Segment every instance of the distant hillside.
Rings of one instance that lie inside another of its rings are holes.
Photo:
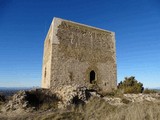
[[[160,87],[155,87],[157,88],[150,88],[150,90],[154,90],[158,92],[160,92]]]
[[[155,91],[160,92],[160,89],[154,89]]]
[[[6,96],[10,96],[21,90],[29,90],[34,88],[32,87],[0,87],[0,93]]]

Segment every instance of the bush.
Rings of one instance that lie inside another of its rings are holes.
[[[122,80],[118,85],[117,87],[118,89],[119,90],[123,93],[142,93],[144,89],[143,86],[143,84],[137,81],[134,76],[132,76],[128,78],[126,76],[125,79],[122,83]]]
[[[59,100],[56,95],[51,92],[50,90],[46,89],[37,89],[28,91],[25,92],[26,94],[25,100],[29,102],[28,103],[29,107],[35,107],[37,111],[39,109],[43,110],[46,110],[51,108],[55,109],[53,108],[58,108],[58,104]]]
[[[1,92],[0,94],[0,102],[5,102],[6,98],[5,97]]]

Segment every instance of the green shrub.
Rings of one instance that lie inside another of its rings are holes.
[[[117,87],[119,91],[121,91],[123,93],[142,93],[144,89],[143,86],[143,84],[137,81],[134,76],[132,76],[128,78],[126,76],[125,79],[122,83],[122,80],[118,85]]]

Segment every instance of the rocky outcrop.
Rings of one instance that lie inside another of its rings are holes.
[[[26,94],[25,91],[19,91],[18,93],[13,95],[12,99],[10,100],[9,101],[5,106],[4,109],[1,110],[5,111],[14,110],[22,108],[26,108],[28,104],[28,101],[25,101]]]
[[[84,86],[79,86],[73,85],[75,86],[67,85],[66,86],[58,87],[52,91],[48,89],[37,89],[26,91],[20,91],[13,95],[11,99],[12,100],[9,100],[3,108],[2,111],[10,111],[21,110],[19,109],[30,112],[29,111],[41,109],[60,108],[64,108],[72,104],[84,104],[88,99],[91,95],[87,88]]]
[[[19,110],[19,109],[27,111],[31,111],[35,109],[35,110],[39,109],[44,103],[50,104],[48,103],[55,101],[53,102],[57,102],[58,100],[58,99],[55,94],[51,93],[51,91],[46,89],[33,89],[35,90],[24,91],[20,91],[13,95],[11,99],[12,100],[9,100],[7,104],[2,108],[2,111],[12,111]]]
[[[59,86],[53,90],[47,89],[37,89],[25,91],[20,91],[13,95],[11,99],[5,104],[1,111],[10,111],[23,110],[29,112],[35,110],[45,110],[52,109],[65,108],[70,105],[73,104],[77,105],[80,104],[85,104],[89,102],[89,100],[87,100],[91,97],[97,97],[104,100],[111,105],[117,106],[134,102],[141,102],[146,101],[155,102],[159,102],[160,100],[160,94],[156,93],[157,94],[125,94],[121,96],[117,97],[113,96],[102,96],[96,92],[97,91],[87,89],[87,87],[78,85],[66,85],[62,86]]]
[[[71,104],[77,104],[82,103],[82,104],[86,102],[91,95],[87,88],[85,86],[71,85],[67,85],[59,87],[54,91],[55,93],[61,101],[59,101],[58,107],[60,108],[64,108]]]

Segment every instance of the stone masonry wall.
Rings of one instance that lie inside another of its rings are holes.
[[[51,74],[51,64],[52,50],[52,46],[51,39],[50,34],[51,36],[51,27],[50,29],[47,36],[45,41],[44,44],[44,50],[43,59],[42,74],[42,87],[45,88],[50,88],[50,84]]]
[[[89,86],[90,84],[89,80],[90,78],[90,73],[93,69],[95,72],[96,78],[96,82],[99,87],[104,91],[111,91],[112,89],[116,89],[116,61],[115,46],[115,42],[114,33],[112,32],[102,30],[91,27],[89,27],[69,21],[59,19],[56,21],[55,19],[54,27],[53,25],[55,31],[54,32],[52,43],[52,47],[49,47],[47,51],[51,51],[48,53],[44,52],[46,59],[44,59],[44,63],[42,64],[46,64],[47,58],[47,54],[49,54],[51,62],[52,63],[48,62],[48,69],[50,64],[51,65],[50,72],[52,73],[49,73],[51,77],[52,78],[48,79],[51,89],[60,85],[75,84],[79,84]],[[55,38],[57,40],[55,44],[54,42]]]

